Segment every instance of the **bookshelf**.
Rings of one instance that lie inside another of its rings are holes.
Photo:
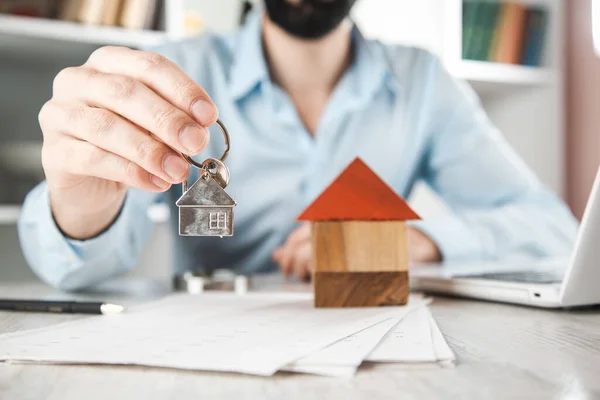
[[[141,47],[159,45],[167,40],[167,32],[144,30],[140,31],[108,26],[88,26],[73,22],[16,16],[0,14],[0,33],[3,42],[25,38],[48,41],[61,41],[75,44],[80,43],[98,45],[117,45],[131,47]]]
[[[164,0],[164,5],[159,7],[158,24],[157,30],[135,30],[112,26],[86,25],[80,23],[57,20],[6,15],[0,14],[0,53],[29,61],[33,57],[37,58],[42,57],[42,62],[53,62],[57,60],[77,60],[90,53],[95,48],[107,45],[124,46],[134,48],[149,48],[160,45],[170,40],[176,40],[186,36],[185,22],[187,15],[202,16],[200,22],[203,28],[216,32],[230,32],[238,26],[241,0],[222,0],[218,2],[189,0]]]
[[[447,67],[454,77],[468,81],[480,96],[486,98],[502,96],[525,89],[533,89],[551,85],[556,81],[555,71],[550,68],[542,68],[468,60],[461,60],[454,63],[447,63]]]
[[[408,0],[359,0],[353,12],[353,18],[367,37],[376,38],[386,42],[420,47],[425,48],[441,58],[450,72],[456,77],[476,84],[477,88],[483,88],[487,97],[494,94],[495,90],[503,94],[510,90],[519,90],[553,84],[556,79],[552,52],[556,49],[553,43],[545,47],[544,52],[547,56],[542,67],[529,67],[480,61],[462,60],[462,29],[463,17],[462,12],[463,0],[445,0],[441,7],[436,0],[423,0],[416,4]],[[527,4],[541,4],[548,8],[555,20],[555,9],[559,8],[558,0],[523,0]],[[556,40],[554,29],[558,25],[551,21],[549,42]]]
[[[476,82],[487,82],[499,84],[516,85],[529,85],[534,86],[551,85],[556,78],[553,70],[549,68],[530,67],[524,66],[468,60],[460,60],[458,63],[446,65],[455,77]]]
[[[452,75],[469,83],[477,93],[492,122],[500,129],[508,141],[545,184],[564,197],[564,143],[565,139],[564,124],[564,68],[563,53],[565,32],[563,18],[565,6],[563,0],[513,0],[528,6],[540,6],[548,11],[547,32],[541,65],[536,67],[481,61],[463,60],[463,0],[419,0],[359,0],[353,11],[353,18],[366,36],[388,42],[425,48],[438,56]],[[414,197],[423,198],[420,193]]]

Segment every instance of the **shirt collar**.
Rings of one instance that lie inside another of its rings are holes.
[[[234,56],[234,60],[231,71],[230,84],[230,90],[235,100],[239,100],[247,95],[259,84],[263,81],[269,79],[269,75],[268,70],[264,56],[262,41],[262,24],[263,12],[253,12],[248,15],[247,21],[243,28],[238,32],[238,39],[233,49]]]
[[[372,96],[382,88],[384,84],[393,82],[390,78],[392,77],[391,63],[387,60],[384,47],[381,43],[375,41],[367,40],[355,24],[352,31],[352,37],[354,48],[354,59],[352,64],[347,72],[349,81],[351,82],[352,95],[358,103],[364,104],[372,99]]]
[[[250,14],[245,25],[238,34],[238,38],[233,49],[235,55],[230,77],[230,90],[235,100],[241,100],[263,82],[269,80],[268,68],[265,60],[262,39],[262,25],[263,11],[259,10]],[[380,43],[367,40],[355,25],[352,31],[352,35],[355,52],[353,62],[346,73],[346,78],[350,81],[353,97],[361,103],[369,101],[372,95],[381,88],[384,83],[389,83],[392,75],[391,66],[384,53],[383,47]]]

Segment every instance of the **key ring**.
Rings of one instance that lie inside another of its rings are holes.
[[[200,175],[190,188],[186,178],[182,183],[182,195],[175,203],[179,210],[179,235],[184,236],[210,236],[215,237],[232,236],[234,231],[233,226],[233,208],[237,204],[224,189],[228,185],[230,176],[228,167],[224,163],[230,149],[230,136],[224,124],[217,119],[217,123],[224,136],[225,150],[219,159],[213,158],[207,158],[202,163],[198,163],[190,157],[182,154],[183,158],[191,165],[199,169]]]
[[[223,134],[225,143],[225,150],[219,159],[223,164],[227,157],[230,150],[230,138],[229,133],[227,129],[223,123],[219,120],[218,118],[216,122]],[[210,163],[210,165],[204,165],[204,163],[199,163],[194,160],[190,157],[188,155],[182,154],[183,158],[191,165],[194,166],[202,171],[207,171],[208,169],[212,169],[216,167],[214,163]]]

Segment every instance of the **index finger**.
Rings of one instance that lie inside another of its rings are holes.
[[[206,127],[215,123],[218,117],[218,111],[216,106],[205,90],[186,74],[174,63],[163,56],[156,53],[147,52],[121,47],[112,47],[108,46],[96,50],[89,58],[86,65],[100,72],[129,76],[143,83],[170,103],[194,118],[198,123]]]

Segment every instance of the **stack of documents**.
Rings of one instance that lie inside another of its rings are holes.
[[[286,371],[344,377],[353,376],[363,362],[398,363],[409,365],[452,363],[454,356],[428,310],[427,302],[419,297],[411,297],[408,306],[398,307],[328,309],[314,309],[312,295],[299,293],[289,294],[248,294],[241,296],[228,293],[206,293],[201,295],[176,294],[118,315],[91,317],[39,329],[0,335],[0,360],[15,362],[33,362],[95,364],[140,365],[195,370],[234,372],[268,376],[280,371]]]

